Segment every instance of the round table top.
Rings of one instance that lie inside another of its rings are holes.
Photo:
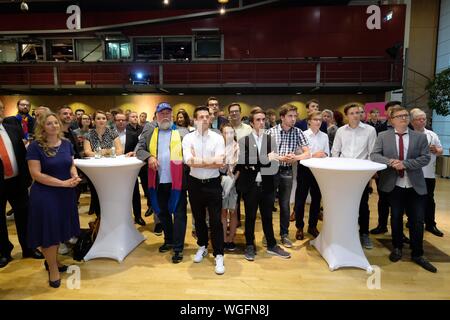
[[[81,168],[96,167],[114,167],[133,166],[142,165],[145,163],[135,157],[125,157],[124,154],[113,158],[111,157],[95,158],[75,159],[74,162],[76,166]]]
[[[301,164],[307,167],[312,168],[333,170],[346,171],[371,171],[369,170],[378,171],[383,170],[387,168],[386,164],[382,164],[368,160],[345,158],[325,157],[327,158],[313,158],[299,161]]]

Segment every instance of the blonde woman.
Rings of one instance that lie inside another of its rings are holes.
[[[68,269],[58,261],[57,256],[59,244],[64,242],[79,234],[80,229],[75,187],[82,181],[78,176],[73,160],[74,151],[71,143],[63,137],[62,126],[60,121],[54,113],[44,113],[39,117],[35,131],[35,139],[28,148],[27,153],[28,166],[34,182],[30,190],[29,221],[28,225],[29,237],[28,241],[31,247],[40,247],[46,259],[45,266],[49,273],[49,285],[57,289],[60,285],[60,272],[64,272]]]

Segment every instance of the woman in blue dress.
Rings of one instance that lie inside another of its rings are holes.
[[[58,244],[64,242],[79,234],[80,228],[75,188],[81,180],[78,176],[73,160],[74,151],[71,143],[63,137],[62,126],[59,120],[54,113],[46,113],[39,118],[35,130],[35,140],[28,146],[27,155],[29,170],[34,181],[30,191],[29,220],[28,228],[29,234],[29,244],[33,247],[40,247],[46,259],[45,266],[49,273],[49,286],[56,288],[60,286],[60,273],[68,269],[57,260]]]

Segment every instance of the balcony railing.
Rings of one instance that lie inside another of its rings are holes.
[[[171,61],[142,63],[138,62],[104,62],[86,63],[76,62],[8,63],[0,64],[0,87],[27,87],[31,88],[48,87],[60,88],[69,87],[88,87],[93,89],[104,87],[122,87],[130,85],[129,76],[132,72],[143,72],[151,75],[151,85],[159,87],[167,86],[194,87],[209,86],[213,87],[234,86],[315,86],[338,86],[343,84],[359,86],[369,85],[394,86],[401,84],[403,71],[403,61],[374,58],[365,59],[318,59],[314,60],[296,59],[233,60],[212,61],[204,62],[179,62]]]

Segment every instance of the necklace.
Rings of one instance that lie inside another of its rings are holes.
[[[48,147],[51,148],[53,151],[54,149],[55,154],[57,154],[62,144],[62,140],[61,143],[57,146]]]

